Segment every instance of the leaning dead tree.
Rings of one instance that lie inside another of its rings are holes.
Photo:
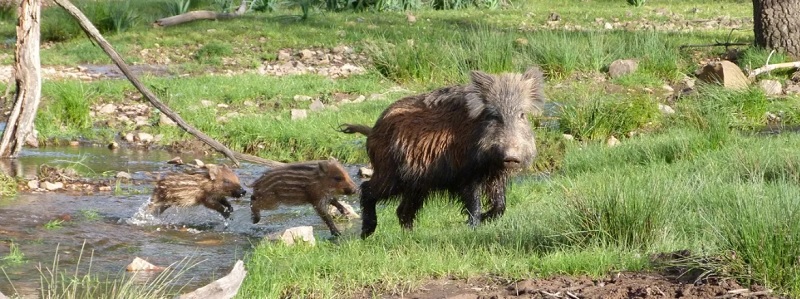
[[[79,9],[67,0],[54,0],[54,2],[63,8],[78,21],[81,27],[93,41],[97,43],[113,61],[127,78],[142,94],[152,105],[175,122],[178,126],[199,139],[232,160],[235,165],[239,165],[238,159],[266,165],[272,167],[283,165],[283,163],[232,151],[224,145],[203,133],[184,121],[180,116],[165,105],[130,71],[127,65],[120,56]]]
[[[40,22],[41,0],[22,0],[19,5],[18,24],[16,28],[17,37],[14,66],[14,74],[16,89],[15,100],[0,142],[0,157],[7,158],[14,158],[18,155],[26,141],[34,146],[38,144],[33,133],[34,121],[41,97],[41,69],[39,52],[40,38]]]
[[[234,18],[243,15],[247,9],[247,2],[243,0],[237,10],[232,13],[224,13],[204,10],[200,11],[194,11],[157,20],[154,24],[159,26],[166,27],[198,20],[213,20]]]

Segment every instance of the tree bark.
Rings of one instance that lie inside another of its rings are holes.
[[[800,0],[753,0],[754,22],[754,32],[756,45],[767,48],[783,51],[795,58],[800,58]]]
[[[80,25],[90,38],[97,42],[97,43],[119,68],[128,79],[143,95],[151,104],[175,122],[178,126],[226,156],[237,166],[239,166],[238,158],[248,161],[267,165],[273,167],[285,164],[284,163],[268,160],[258,157],[241,153],[234,152],[224,145],[203,133],[184,121],[180,116],[165,105],[145,86],[139,80],[129,69],[126,63],[86,17],[81,11],[67,0],[54,0],[57,4],[63,8],[78,21]]]
[[[157,20],[154,24],[159,26],[166,27],[198,20],[208,20],[227,19],[237,17],[243,15],[246,11],[247,8],[246,1],[242,1],[238,9],[232,13],[222,13],[211,11],[194,11],[174,16],[164,18]]]
[[[0,143],[0,158],[16,158],[21,150],[25,140],[32,136],[34,121],[41,97],[41,69],[39,52],[40,40],[40,20],[41,0],[21,0],[18,12],[18,24],[16,28],[17,38],[15,54],[14,71],[16,90],[14,106],[8,119]]]

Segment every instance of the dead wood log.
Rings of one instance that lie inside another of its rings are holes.
[[[197,289],[194,291],[180,296],[179,299],[202,299],[200,298],[228,299],[234,297],[237,293],[247,272],[244,268],[242,260],[238,260],[229,274],[207,285]]]
[[[155,21],[154,24],[163,27],[171,26],[198,20],[213,20],[234,18],[242,15],[246,12],[247,6],[245,0],[243,0],[235,12],[231,13],[223,13],[212,11],[194,11],[174,16],[163,18]]]
[[[767,72],[777,69],[786,68],[800,68],[800,61],[791,62],[774,64],[768,64],[761,67],[753,70],[749,72],[748,77],[752,79],[761,74]]]
[[[6,124],[0,143],[0,157],[7,158],[15,158],[20,152],[25,141],[33,132],[34,121],[41,97],[41,68],[39,52],[40,40],[40,22],[41,0],[22,0],[19,5],[18,24],[16,28],[17,37],[14,66],[14,76],[16,84],[15,102]]]
[[[82,28],[109,56],[133,85],[137,88],[150,103],[171,119],[180,127],[232,160],[235,165],[239,166],[238,158],[248,161],[263,164],[270,166],[275,166],[285,164],[277,161],[272,161],[241,153],[235,153],[224,145],[203,133],[184,121],[180,116],[165,105],[145,86],[139,80],[129,69],[125,62],[80,10],[67,0],[54,0],[57,4],[63,8],[71,15],[76,18]]]

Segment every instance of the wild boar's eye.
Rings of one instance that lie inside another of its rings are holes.
[[[340,182],[344,180],[343,177],[336,177],[333,179],[337,182]]]

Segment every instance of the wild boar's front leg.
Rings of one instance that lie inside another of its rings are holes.
[[[202,203],[208,208],[215,210],[221,214],[225,219],[229,219],[233,209],[230,203],[224,198],[209,198]]]
[[[408,191],[403,193],[401,201],[398,207],[396,212],[400,223],[403,228],[407,230],[412,230],[415,218],[418,211],[422,208],[423,202],[427,194],[426,192],[412,191]]]
[[[332,235],[336,237],[340,236],[340,232],[336,226],[331,216],[327,211],[327,204],[325,200],[323,200],[318,203],[314,205],[314,208],[317,213],[323,220],[328,227]]]
[[[348,212],[340,202],[339,202],[335,197],[330,200],[330,204],[334,206],[342,215],[346,215]]]
[[[485,221],[491,221],[503,215],[505,211],[506,195],[506,184],[507,180],[505,176],[501,176],[501,177],[487,181],[484,186],[485,194],[490,200],[491,206],[490,210],[482,214],[481,219]]]
[[[480,213],[481,209],[481,200],[480,196],[481,194],[481,190],[478,185],[474,183],[470,183],[464,187],[461,192],[462,200],[465,206],[466,211],[468,214],[468,222],[471,228],[475,228],[480,225],[481,217]]]

